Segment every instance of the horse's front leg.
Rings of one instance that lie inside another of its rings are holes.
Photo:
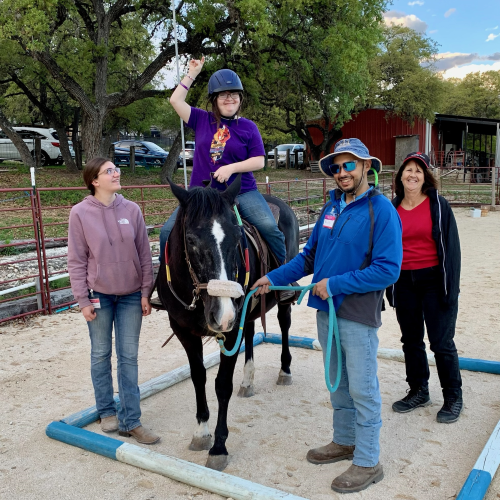
[[[209,452],[209,456],[206,463],[206,467],[220,471],[224,470],[228,463],[228,453],[225,444],[228,437],[227,417],[229,401],[232,395],[233,387],[233,378],[234,370],[237,358],[237,354],[229,357],[221,354],[221,361],[218,373],[215,382],[215,388],[219,406],[218,411],[218,418],[215,433],[214,445]]]
[[[281,331],[282,337],[281,367],[277,381],[277,385],[292,385],[292,376],[290,368],[292,358],[289,347],[289,332],[291,324],[291,304],[281,305],[278,302],[278,315],[277,315]]]
[[[255,323],[252,321],[245,324],[245,360],[243,380],[238,393],[238,397],[250,397],[254,395],[254,376],[255,370],[253,356],[253,342],[255,326]]]
[[[179,327],[175,329],[172,325],[174,331],[185,349],[189,361],[191,372],[191,378],[195,389],[197,410],[196,417],[198,425],[194,432],[192,440],[188,449],[195,451],[209,450],[212,444],[212,437],[209,430],[209,411],[206,396],[206,370],[203,363],[203,349],[201,337],[195,336],[188,331]]]

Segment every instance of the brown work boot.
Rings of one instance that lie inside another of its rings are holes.
[[[348,446],[340,445],[334,442],[332,442],[327,445],[309,450],[305,458],[311,463],[319,465],[333,463],[347,459],[352,459],[355,446]]]
[[[372,483],[376,483],[382,480],[384,476],[382,467],[379,462],[375,467],[362,467],[353,464],[342,474],[334,479],[331,486],[332,490],[341,493],[346,493],[359,492],[369,487]]]
[[[115,414],[107,417],[101,418],[101,430],[108,433],[110,432],[114,432],[118,430],[118,420]]]
[[[160,437],[156,435],[151,431],[145,428],[142,425],[138,427],[129,431],[119,431],[119,435],[125,437],[132,437],[139,443],[144,444],[148,444],[148,445],[157,443],[160,439]]]

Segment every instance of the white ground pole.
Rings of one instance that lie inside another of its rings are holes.
[[[175,44],[175,53],[176,61],[177,79],[179,84],[181,80],[180,75],[179,61],[177,32],[176,15],[174,0],[172,0],[171,5],[173,16],[173,25]],[[184,177],[185,189],[188,189],[187,176],[187,171],[185,147],[184,124],[182,118],[180,120],[181,131],[182,149],[182,153],[184,173]]]
[[[136,467],[169,477],[174,480],[237,500],[308,500],[301,497],[230,475],[179,459],[163,455],[153,451],[106,436],[101,435],[60,422],[53,422],[47,426],[46,435],[52,438]]]

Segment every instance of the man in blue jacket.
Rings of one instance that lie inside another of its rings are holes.
[[[307,304],[317,310],[318,337],[325,357],[328,331],[328,297],[332,297],[337,316],[342,354],[341,380],[337,391],[331,395],[333,414],[333,440],[325,446],[309,450],[307,460],[314,464],[326,464],[353,458],[353,464],[342,474],[334,479],[331,486],[334,491],[345,493],[360,491],[383,479],[383,470],[379,460],[380,449],[379,440],[381,424],[381,399],[377,374],[378,329],[381,325],[381,309],[384,289],[398,280],[402,258],[402,229],[399,216],[389,200],[367,182],[370,169],[381,172],[381,161],[370,155],[365,145],[357,139],[346,139],[338,142],[333,153],[320,160],[321,172],[335,179],[338,189],[330,191],[330,200],[324,207],[304,250],[291,261],[258,280],[251,288],[260,287],[258,293],[268,293],[268,285],[286,285],[312,273],[315,284]],[[337,368],[337,354],[334,341],[332,348],[330,364],[330,378],[335,379]]]

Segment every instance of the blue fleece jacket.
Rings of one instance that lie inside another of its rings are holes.
[[[313,282],[317,283],[323,279],[328,278],[327,290],[333,301],[337,316],[378,328],[381,324],[380,312],[385,288],[396,282],[399,277],[402,260],[402,228],[400,218],[389,200],[377,190],[372,189],[364,196],[349,204],[341,211],[341,191],[337,189],[330,192],[330,200],[325,206],[303,251],[287,264],[266,275],[273,285],[285,285],[313,273]],[[328,312],[328,302],[310,293],[308,306]]]

